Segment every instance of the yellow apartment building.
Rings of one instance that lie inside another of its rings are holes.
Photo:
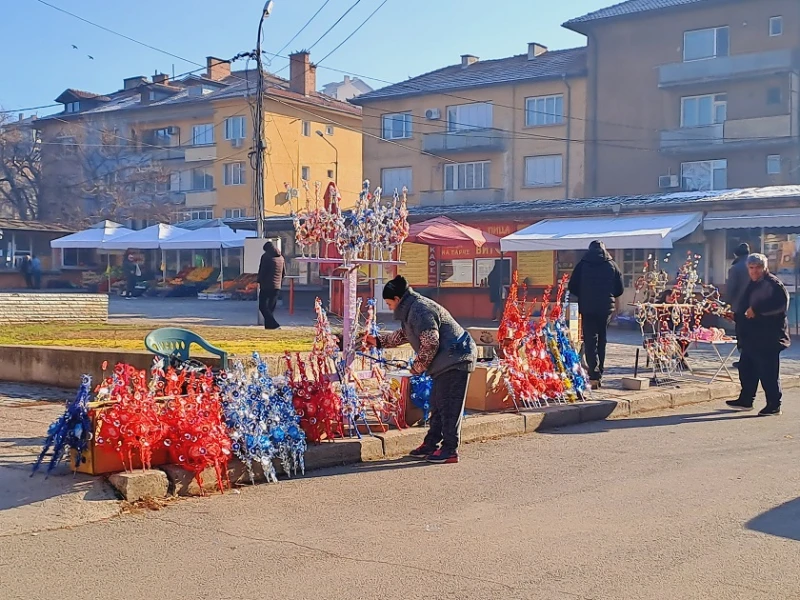
[[[123,88],[107,96],[69,89],[56,99],[65,106],[62,112],[36,121],[43,141],[43,202],[45,219],[72,221],[105,217],[135,221],[135,226],[168,219],[174,220],[253,217],[253,130],[252,107],[257,72],[232,70],[229,62],[209,56],[205,73],[172,80],[165,74],[124,79]],[[360,108],[316,92],[316,72],[306,51],[291,56],[289,80],[267,74],[265,137],[267,141],[265,216],[286,215],[305,201],[301,181],[337,182],[343,191],[345,204],[354,202],[361,185],[362,138]],[[298,200],[287,201],[286,187],[301,189]]]
[[[363,165],[366,176],[388,191],[405,186],[409,191],[409,204],[425,206],[455,206],[528,200],[580,197],[584,191],[584,153],[587,69],[585,48],[550,51],[540,44],[531,43],[527,53],[502,59],[482,61],[471,55],[461,56],[461,62],[354,98],[350,102],[361,106],[364,132]]]

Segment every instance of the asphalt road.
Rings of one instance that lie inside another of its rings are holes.
[[[722,402],[625,421],[597,422],[555,432],[465,446],[461,464],[433,466],[402,462],[377,463],[320,472],[309,478],[260,486],[209,498],[180,501],[159,511],[130,515],[64,529],[0,536],[0,598],[19,599],[275,599],[566,599],[779,599],[800,597],[800,393],[791,394],[781,418],[759,418],[725,411]]]

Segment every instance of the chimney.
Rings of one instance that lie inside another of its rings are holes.
[[[147,77],[141,76],[135,76],[123,80],[123,89],[126,90],[136,89],[142,85],[148,83]]]
[[[290,91],[307,96],[312,95],[316,90],[316,66],[310,63],[310,54],[306,51],[300,51],[290,55]]]
[[[472,55],[466,54],[461,56],[461,63],[463,69],[479,61],[479,57]]]
[[[230,62],[225,60],[214,57],[207,57],[207,67],[206,78],[207,78],[213,81],[221,81],[231,76],[231,67]]]
[[[548,48],[541,44],[534,42],[528,44],[528,60],[532,60],[537,57],[547,52]]]
[[[169,85],[169,75],[161,73],[155,73],[152,78],[153,83],[158,84],[165,85]]]

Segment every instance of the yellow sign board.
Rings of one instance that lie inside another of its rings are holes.
[[[535,251],[533,252],[517,252],[517,268],[520,283],[527,279],[530,286],[542,286],[553,285],[555,282],[555,251]]]
[[[424,287],[428,285],[428,249],[427,245],[406,242],[402,246],[401,260],[406,264],[397,266],[398,273],[405,277],[410,285],[415,286]]]

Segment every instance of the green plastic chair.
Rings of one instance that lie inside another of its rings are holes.
[[[222,369],[227,369],[227,352],[212,345],[196,333],[181,328],[161,328],[151,332],[145,337],[144,344],[148,351],[165,358],[176,356],[184,362],[190,359],[190,345],[195,344],[211,354],[219,357]]]

